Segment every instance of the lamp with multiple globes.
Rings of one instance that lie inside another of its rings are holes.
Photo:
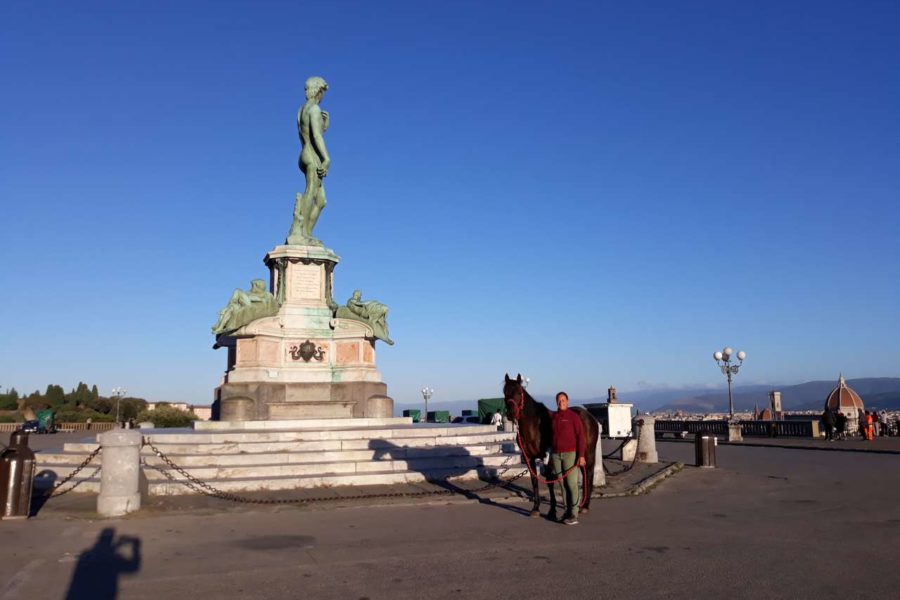
[[[735,354],[731,347],[725,347],[723,350],[714,352],[713,357],[723,374],[727,376],[728,387],[729,409],[729,421],[734,421],[734,409],[732,391],[732,377],[737,374],[746,356],[745,351],[739,351]],[[733,356],[738,360],[737,364],[732,363]]]

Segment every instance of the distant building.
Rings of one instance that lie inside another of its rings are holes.
[[[858,433],[858,415],[860,410],[864,410],[864,405],[860,396],[846,384],[844,377],[840,375],[837,387],[832,390],[826,399],[824,409],[842,413],[847,417],[847,433]]]
[[[212,407],[209,405],[192,405],[191,409],[196,416],[201,420],[211,420],[212,412]]]
[[[784,420],[784,415],[781,400],[781,392],[773,390],[769,392],[769,400],[770,404],[769,408],[770,416],[765,420]]]

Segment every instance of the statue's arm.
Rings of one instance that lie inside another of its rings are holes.
[[[325,143],[323,134],[325,126],[324,124],[325,120],[322,115],[322,111],[317,107],[310,112],[310,131],[313,142],[321,160],[320,175],[322,178],[326,175],[330,164],[330,158]]]

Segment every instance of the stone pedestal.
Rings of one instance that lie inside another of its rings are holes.
[[[659,462],[656,448],[655,425],[655,419],[652,415],[646,414],[635,416],[636,423],[639,427],[639,436],[637,448],[638,454],[637,461],[643,463],[654,464]]]
[[[635,460],[635,456],[637,451],[638,444],[638,440],[632,439],[624,443],[621,448],[621,460],[625,463],[630,463]]]
[[[606,484],[606,477],[603,466],[603,451],[601,443],[602,436],[598,434],[595,451],[595,462],[593,472],[593,483],[595,488],[605,486]]]
[[[743,441],[742,435],[742,431],[740,423],[728,423],[728,442],[738,442]]]
[[[389,417],[393,416],[393,403],[376,367],[375,339],[372,327],[360,321],[332,317],[337,306],[333,298],[333,274],[339,259],[331,250],[317,246],[298,246],[282,245],[266,254],[264,261],[270,272],[270,291],[281,304],[277,315],[256,320],[227,336],[219,336],[216,347],[228,347],[228,367],[222,384],[216,391],[221,421],[288,420],[317,418]]]
[[[140,473],[140,449],[142,445],[142,436],[139,431],[118,429],[98,434],[98,440],[102,448],[101,455],[101,486],[97,501],[97,511],[101,516],[108,517],[121,516],[140,509],[141,497],[139,489]]]

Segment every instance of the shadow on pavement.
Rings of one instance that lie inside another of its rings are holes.
[[[413,448],[398,446],[385,439],[371,439],[368,447],[374,451],[373,459],[377,461],[385,458],[405,462],[408,470],[420,473],[430,483],[455,494],[498,508],[527,516],[529,512],[519,507],[499,503],[478,494],[479,488],[470,488],[463,482],[454,482],[449,479],[459,477],[473,470],[478,470],[480,486],[519,491],[498,478],[502,468],[485,465],[482,457],[473,455],[465,448],[454,446],[455,454],[448,455],[446,447],[417,447]],[[439,458],[451,462],[450,466],[439,466],[435,464]]]
[[[135,573],[140,570],[141,556],[141,543],[139,538],[128,536],[120,536],[116,539],[114,527],[107,527],[100,532],[94,545],[82,552],[78,559],[66,596],[66,600],[114,600],[118,595],[119,579],[121,575]]]

